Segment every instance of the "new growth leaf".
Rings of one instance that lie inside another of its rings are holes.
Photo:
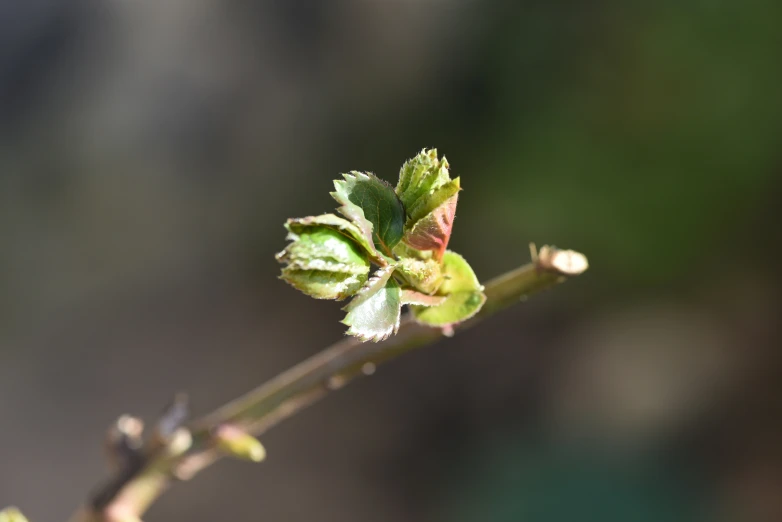
[[[417,321],[433,326],[447,328],[471,317],[479,311],[485,300],[481,285],[463,257],[447,250],[453,226],[460,187],[460,178],[451,179],[447,160],[438,158],[436,148],[422,151],[403,165],[396,188],[370,173],[353,171],[334,181],[335,192],[330,193],[341,206],[337,209],[345,218],[330,214],[287,220],[289,244],[276,258],[284,265],[281,278],[307,295],[321,299],[353,299],[345,308],[347,314],[342,322],[349,327],[347,333],[363,340],[379,341],[396,332],[399,326],[402,306],[408,305]],[[378,267],[371,277],[372,266]]]

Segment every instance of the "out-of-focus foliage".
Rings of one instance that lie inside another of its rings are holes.
[[[569,448],[547,448],[523,443],[508,447],[489,449],[482,453],[483,461],[472,469],[479,487],[469,491],[460,490],[464,485],[454,485],[458,494],[449,499],[448,519],[457,522],[479,522],[487,520],[498,522],[565,522],[583,518],[605,522],[624,522],[630,520],[641,522],[712,522],[715,518],[705,517],[697,499],[699,494],[691,478],[673,472],[650,457],[643,458],[630,454],[623,454],[620,448],[612,452],[590,449],[587,444]]]
[[[513,187],[490,192],[497,200],[492,219],[506,224],[520,235],[529,233],[588,251],[593,265],[618,282],[653,286],[690,275],[692,265],[707,255],[723,252],[779,176],[779,146],[782,129],[782,100],[775,94],[782,83],[782,61],[775,49],[782,49],[782,35],[776,22],[782,18],[782,5],[768,1],[657,1],[651,9],[632,9],[622,4],[608,3],[600,9],[573,6],[570,15],[559,4],[538,5],[525,16],[508,20],[493,45],[496,58],[489,67],[499,92],[493,103],[502,108],[502,123],[490,137],[497,141],[483,168]]]
[[[13,507],[9,507],[0,511],[0,522],[28,522],[26,518],[17,508]]]

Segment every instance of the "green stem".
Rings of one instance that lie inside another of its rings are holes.
[[[191,424],[192,445],[189,451],[180,457],[163,461],[153,456],[141,470],[117,489],[114,503],[103,504],[100,513],[85,507],[72,517],[72,522],[107,520],[122,520],[110,515],[117,511],[127,514],[129,520],[137,520],[154,500],[165,491],[171,480],[161,480],[162,476],[188,478],[222,456],[213,443],[215,430],[221,426],[230,425],[257,436],[262,434],[277,423],[319,400],[331,391],[342,387],[357,376],[373,373],[379,364],[419,347],[435,342],[444,335],[444,331],[416,323],[408,313],[404,318],[398,334],[380,343],[364,343],[352,337],[345,338],[262,385]],[[586,257],[576,252],[559,250],[552,247],[543,247],[539,254],[533,249],[533,262],[495,278],[485,285],[486,303],[478,314],[470,320],[457,326],[457,331],[467,328],[533,294],[583,272],[587,267]],[[115,509],[120,503],[122,510]]]

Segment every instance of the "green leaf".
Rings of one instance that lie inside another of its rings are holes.
[[[394,265],[379,269],[359,293],[345,308],[348,313],[342,322],[350,327],[347,333],[365,341],[370,340],[378,342],[397,332],[399,327],[401,314],[401,290],[398,284],[391,276],[395,270]]]
[[[355,223],[367,235],[370,223],[372,242],[379,250],[387,255],[391,255],[393,247],[402,239],[404,233],[405,217],[405,209],[391,186],[371,174],[353,171],[349,174],[343,174],[344,180],[335,180],[334,185],[336,190],[331,194],[342,206],[337,210]]]
[[[427,197],[432,191],[450,180],[448,169],[448,162],[443,158],[442,163],[438,158],[436,148],[422,151],[416,156],[404,163],[400,171],[399,179],[396,189],[397,194],[408,211],[417,205],[420,200]]]
[[[286,225],[289,231],[288,239],[293,242],[275,257],[278,261],[287,265],[282,271],[281,278],[302,292],[318,299],[344,299],[356,293],[366,283],[370,268],[370,263],[365,252],[360,248],[356,242],[344,235],[338,230],[325,225],[310,225],[304,226],[296,220],[290,220]]]
[[[433,251],[437,260],[441,259],[447,247],[451,235],[460,186],[460,178],[450,179],[449,165],[446,159],[438,160],[436,149],[423,151],[403,165],[396,191],[406,210],[406,217],[404,242],[414,248],[420,250]]]
[[[444,279],[438,290],[437,295],[447,297],[442,303],[436,306],[427,307],[412,305],[411,310],[416,320],[422,323],[434,326],[445,327],[465,321],[476,314],[481,308],[486,300],[482,287],[470,266],[462,256],[450,251],[446,251],[443,257],[443,263],[442,267]]]
[[[371,232],[368,238],[358,226],[352,222],[333,214],[324,214],[317,216],[311,216],[303,218],[289,219],[286,224],[286,228],[291,232],[297,234],[301,234],[313,227],[324,226],[336,230],[357,243],[372,260],[383,266],[387,265],[387,260],[376,250],[371,238]]]
[[[460,190],[460,178],[450,180],[434,189],[424,197],[419,199],[413,206],[406,207],[408,214],[408,222],[411,227],[416,223],[431,213],[436,209],[451,199],[455,201],[455,197]],[[455,210],[455,202],[453,205]]]
[[[0,511],[0,522],[28,522],[26,518],[17,508],[13,507],[9,507]]]
[[[444,256],[442,263],[442,268],[444,280],[438,292],[439,295],[446,295],[460,291],[468,291],[477,290],[482,291],[483,287],[480,284],[474,272],[468,263],[461,255],[451,251],[447,251]]]
[[[481,308],[485,302],[486,298],[482,292],[478,291],[462,291],[449,295],[442,304],[428,308],[420,306],[411,306],[414,316],[417,321],[431,326],[444,327],[460,323],[475,315]]]

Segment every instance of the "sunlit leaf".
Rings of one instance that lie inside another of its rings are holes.
[[[408,211],[416,206],[423,199],[427,198],[432,191],[450,180],[447,160],[439,161],[436,149],[423,150],[417,155],[406,162],[400,170],[399,180],[395,191]]]
[[[475,315],[481,308],[485,302],[486,298],[478,281],[472,269],[462,256],[450,251],[446,251],[443,257],[443,281],[436,294],[447,298],[437,306],[426,307],[420,306],[410,306],[416,320],[429,325],[442,327],[452,325],[466,320]]]
[[[303,218],[289,219],[286,225],[287,229],[296,234],[301,234],[314,227],[324,226],[338,231],[347,237],[355,241],[371,259],[379,264],[384,265],[388,263],[382,255],[378,253],[371,239],[371,233],[369,239],[364,233],[354,222],[348,220],[332,214],[323,214],[316,216],[311,216]]]
[[[365,340],[380,341],[397,332],[400,323],[401,309],[401,289],[397,282],[391,277],[394,271],[393,265],[378,270],[357,295],[345,308],[348,313],[342,322],[350,327],[347,333]]]
[[[421,250],[433,251],[436,259],[442,259],[445,252],[452,232],[457,202],[458,194],[455,194],[415,223],[405,236],[405,241],[409,246]]]
[[[433,251],[437,260],[441,259],[447,247],[452,231],[460,186],[460,178],[450,179],[449,165],[446,159],[438,160],[436,149],[423,151],[402,166],[396,191],[406,210],[406,217],[404,242],[414,248],[420,250]]]
[[[401,305],[409,306],[415,318],[424,323],[445,328],[473,316],[483,305],[485,297],[474,273],[462,257],[447,250],[453,226],[460,188],[460,178],[450,178],[450,167],[445,157],[439,159],[436,148],[422,151],[403,165],[396,189],[369,173],[353,171],[334,181],[335,192],[330,193],[340,205],[338,211],[347,219],[331,214],[287,220],[290,243],[276,258],[283,263],[282,278],[298,289],[316,298],[341,299],[354,297],[347,307],[344,322],[349,328],[347,333],[365,340],[383,340],[399,328]],[[371,264],[381,267],[370,279]]]
[[[357,243],[330,226],[302,226],[300,222],[286,223],[290,232],[288,238],[292,243],[276,256],[278,261],[287,265],[283,268],[281,278],[302,292],[318,299],[344,299],[356,293],[366,283],[370,267],[369,259]]]
[[[460,189],[460,178],[450,180],[434,189],[424,197],[419,199],[417,203],[410,207],[406,207],[408,214],[408,222],[411,227],[441,206],[452,200],[454,209],[456,208],[455,197]]]
[[[338,180],[334,181],[335,191],[331,195],[342,205],[338,210],[344,215],[356,223],[363,233],[367,233],[367,222],[371,224],[373,244],[383,253],[391,255],[393,247],[402,239],[404,233],[405,217],[405,209],[391,186],[371,174],[353,171],[349,174],[343,174],[344,180]]]

